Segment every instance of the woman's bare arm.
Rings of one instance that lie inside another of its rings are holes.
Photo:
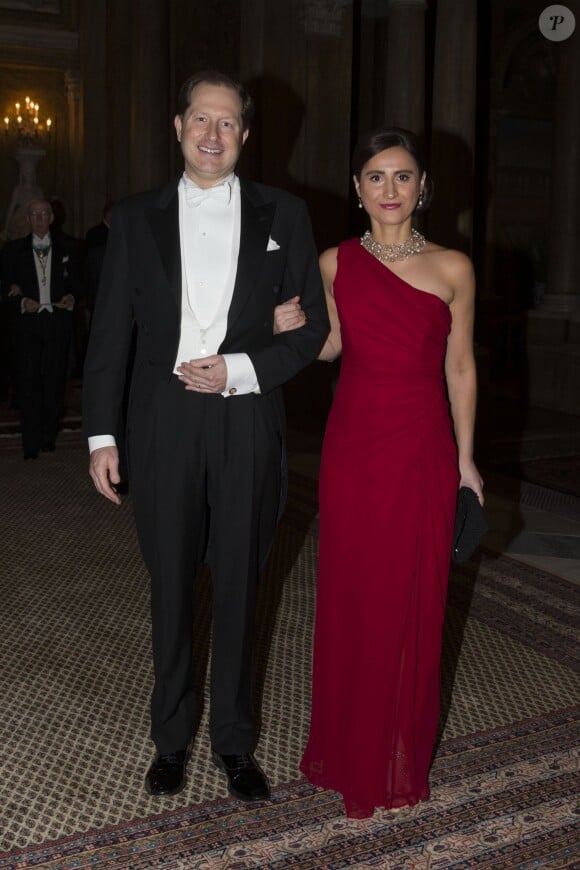
[[[475,291],[475,281],[472,264],[466,256],[456,251],[444,251],[441,256],[445,258],[443,272],[453,292],[453,299],[450,305],[452,323],[445,360],[445,373],[458,452],[458,458],[461,486],[468,486],[476,492],[481,504],[483,504],[482,480],[473,458],[477,387],[476,367],[473,346],[473,334]]]
[[[330,362],[336,360],[341,353],[342,347],[340,329],[340,324],[333,292],[333,286],[337,270],[337,247],[328,249],[321,254],[319,261],[331,327],[329,335],[317,359]]]

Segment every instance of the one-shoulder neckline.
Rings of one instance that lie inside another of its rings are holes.
[[[376,263],[378,267],[386,269],[389,274],[412,290],[426,297],[430,297],[436,300],[443,305],[446,310],[450,313],[450,306],[440,297],[436,294],[428,291],[423,290],[415,286],[397,274],[385,264],[378,260],[375,256],[360,245],[360,240],[359,243],[359,249]]]

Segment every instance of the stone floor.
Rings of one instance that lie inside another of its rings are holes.
[[[580,584],[580,499],[531,484],[519,482],[498,475],[488,474],[486,493],[486,510],[490,525],[485,541],[487,546],[518,560]]]

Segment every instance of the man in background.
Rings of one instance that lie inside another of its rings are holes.
[[[11,320],[14,328],[19,405],[24,459],[37,459],[40,450],[52,452],[55,447],[65,388],[72,338],[72,316],[78,284],[78,264],[75,250],[61,238],[51,234],[50,229],[53,219],[51,204],[46,199],[36,199],[29,203],[27,212],[31,232],[25,237],[7,242],[3,249],[1,282],[3,295],[12,308]]]

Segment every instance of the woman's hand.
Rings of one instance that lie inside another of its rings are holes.
[[[461,460],[459,464],[460,478],[459,486],[467,486],[475,492],[482,508],[484,504],[483,488],[484,482],[473,460],[462,463]]]
[[[274,320],[273,333],[274,335],[302,327],[306,322],[306,316],[300,305],[300,296],[294,296],[286,302],[275,307],[274,312]]]

